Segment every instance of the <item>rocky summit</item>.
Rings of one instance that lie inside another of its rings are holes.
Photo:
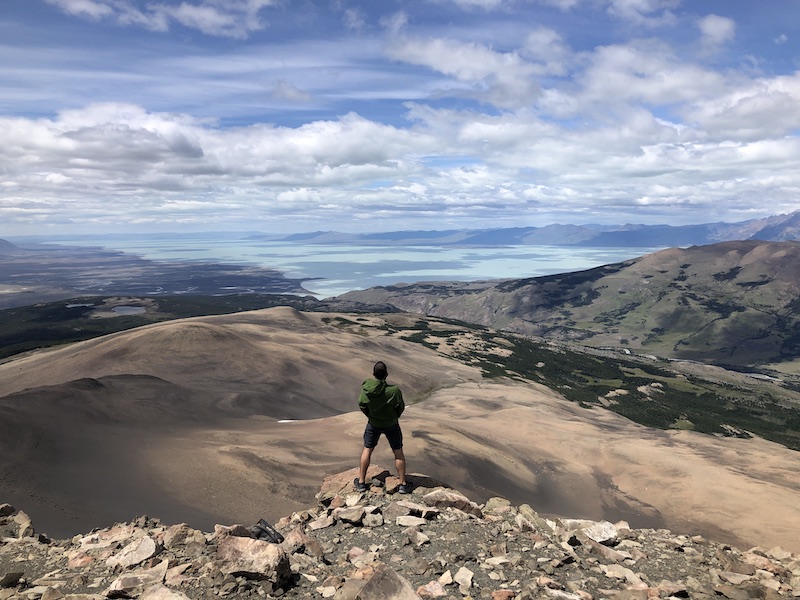
[[[399,481],[386,470],[373,465],[369,472],[369,491],[354,491],[355,469],[325,478],[317,497],[317,505],[285,517],[273,525],[279,534],[274,542],[258,538],[252,526],[220,525],[205,533],[183,524],[168,525],[147,516],[59,541],[37,533],[28,515],[8,504],[0,504],[0,600],[101,600],[107,598],[139,598],[143,600],[176,600],[188,598],[332,598],[336,600],[401,600],[418,598],[520,600],[537,598],[590,599],[719,598],[734,600],[800,597],[800,557],[778,548],[739,549],[698,536],[677,535],[662,529],[631,529],[627,523],[544,518],[528,505],[515,506],[505,499],[493,498],[481,505],[424,475],[412,475],[413,493],[399,495]]]

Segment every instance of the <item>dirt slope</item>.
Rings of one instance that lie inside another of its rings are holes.
[[[62,536],[145,514],[209,529],[216,522],[253,522],[262,516],[272,520],[309,504],[322,476],[355,466],[365,418],[353,408],[360,383],[378,357],[390,365],[390,378],[402,385],[409,405],[403,420],[410,470],[427,473],[481,500],[498,494],[518,503],[527,502],[543,513],[575,517],[628,519],[633,526],[665,526],[677,532],[695,532],[746,545],[780,545],[798,551],[799,516],[796,509],[800,483],[797,453],[761,440],[720,439],[692,433],[649,430],[602,409],[585,409],[534,383],[481,379],[478,371],[376,327],[386,321],[413,329],[417,318],[406,315],[369,316],[301,314],[287,308],[228,316],[203,318],[147,327],[0,364],[0,500],[25,506],[40,530]],[[360,333],[347,333],[334,327],[337,318],[365,323]],[[374,461],[392,465],[389,447],[382,440]]]

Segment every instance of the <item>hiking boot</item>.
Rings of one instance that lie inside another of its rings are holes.
[[[407,483],[403,484],[400,484],[398,488],[398,493],[403,494],[410,494],[412,491],[412,487],[413,487],[411,483]]]
[[[358,478],[355,478],[353,484],[356,491],[363,492],[368,491],[369,487],[366,483],[362,483]]]

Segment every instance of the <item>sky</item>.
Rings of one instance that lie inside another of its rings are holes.
[[[800,0],[0,0],[0,236],[76,233],[234,231],[293,232],[328,230],[351,232],[585,224],[737,222],[800,210]]]

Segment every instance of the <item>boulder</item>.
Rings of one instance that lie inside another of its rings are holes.
[[[110,547],[122,542],[127,541],[136,536],[144,535],[142,531],[131,525],[117,525],[112,528],[89,534],[78,539],[79,544],[83,550],[93,550]]]
[[[385,564],[381,563],[374,569],[371,577],[364,580],[349,579],[334,596],[334,600],[419,600],[420,598],[408,582]]]
[[[178,546],[191,547],[194,545],[198,546],[201,551],[207,542],[205,535],[201,531],[191,528],[187,524],[183,523],[168,527],[163,536],[163,543],[165,548],[170,549]]]
[[[439,581],[432,581],[419,587],[416,593],[422,598],[436,598],[447,597],[448,593]]]
[[[157,555],[161,549],[154,539],[148,536],[141,537],[143,538],[136,539],[123,548],[119,553],[111,557],[107,561],[107,565],[110,567],[120,566],[124,569],[140,564],[149,559]]]
[[[182,592],[174,590],[160,584],[148,588],[139,596],[139,600],[190,600],[188,596]]]
[[[254,539],[231,536],[226,536],[219,542],[216,553],[217,565],[221,572],[237,576],[240,575],[251,579],[268,580],[276,587],[282,587],[291,577],[289,557],[285,550],[276,544]]]
[[[324,479],[319,492],[316,496],[317,500],[323,504],[329,504],[334,497],[338,495],[346,495],[347,492],[353,492],[353,481],[358,475],[358,468],[354,468],[347,471],[326,477]],[[370,465],[367,471],[367,481],[374,479],[384,482],[389,475],[389,471],[377,465]]]
[[[342,522],[357,525],[361,523],[365,515],[365,511],[363,507],[358,506],[351,508],[346,508],[334,510],[333,516]]]
[[[285,536],[285,540],[281,543],[281,547],[289,554],[298,553],[302,553],[320,558],[324,556],[324,551],[321,545],[317,539],[304,533],[300,528],[295,528]]]
[[[228,526],[217,524],[214,527],[214,531],[213,538],[220,538],[225,536],[246,537],[251,537],[249,529],[241,524],[237,524]]]
[[[479,517],[483,516],[482,512],[479,506],[460,493],[442,488],[430,492],[424,495],[422,499],[429,506],[433,506],[439,508],[446,508],[448,507],[457,509],[469,514]]]
[[[516,516],[515,521],[520,528],[524,530],[537,531],[541,532],[547,535],[554,535],[553,529],[547,521],[543,518],[528,504],[522,504],[519,508]]]
[[[124,574],[115,579],[109,587],[105,590],[105,595],[110,598],[129,598],[137,596],[143,593],[145,589],[163,583],[168,569],[169,563],[167,559],[152,568]]]
[[[426,519],[409,515],[397,517],[395,521],[396,525],[406,527],[412,527],[425,525],[427,523]]]
[[[33,536],[35,532],[30,518],[24,511],[18,511],[11,519],[11,523],[15,524],[17,528],[16,537],[20,539]]]

